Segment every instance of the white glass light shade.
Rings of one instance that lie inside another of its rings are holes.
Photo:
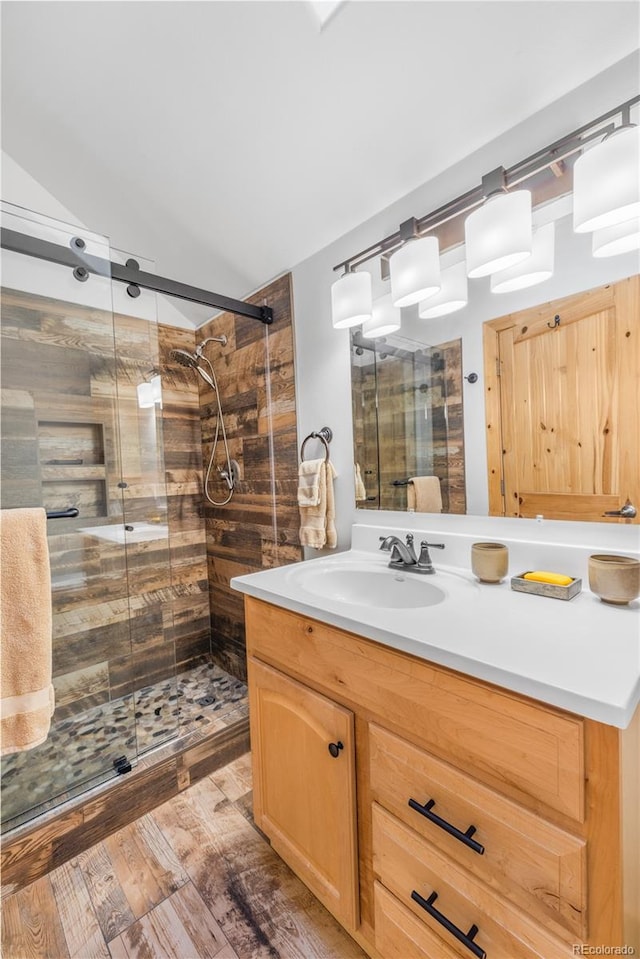
[[[504,293],[522,289],[538,284],[548,279],[553,275],[554,263],[555,231],[555,224],[551,222],[537,229],[533,235],[533,246],[531,255],[520,263],[491,275],[490,282],[491,293]]]
[[[465,221],[465,231],[467,274],[470,278],[482,277],[514,265],[530,255],[532,248],[532,219],[530,190],[519,190],[511,193],[501,193],[489,197],[481,207],[471,213]]]
[[[392,303],[397,308],[413,305],[438,292],[441,288],[438,239],[432,236],[426,236],[421,238],[412,239],[407,242],[391,256],[389,261]]]
[[[575,232],[586,232],[604,228],[640,215],[640,126],[622,128],[579,157],[574,166],[573,208],[573,224]]]
[[[348,328],[364,322],[371,317],[372,309],[371,274],[365,271],[348,273],[333,283],[331,291],[332,303],[332,322],[335,329]]]
[[[592,235],[592,251],[594,257],[606,257],[632,251],[640,248],[640,219],[634,217],[630,220],[594,231]]]
[[[441,277],[442,283],[441,291],[436,295],[419,304],[418,312],[420,318],[425,319],[434,318],[452,313],[466,306],[468,301],[468,288],[466,268],[466,264],[462,262],[442,271]]]
[[[152,384],[148,382],[144,382],[137,385],[137,397],[138,407],[141,409],[152,408],[155,403],[155,399]]]
[[[371,318],[364,322],[362,329],[362,334],[365,339],[374,339],[397,331],[401,326],[401,317],[400,310],[394,307],[392,301],[391,296],[387,295],[373,302],[373,310]]]

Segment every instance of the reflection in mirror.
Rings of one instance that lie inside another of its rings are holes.
[[[354,454],[357,481],[356,500],[360,508],[432,512],[465,513],[465,497],[462,391],[462,341],[458,339],[433,345],[426,345],[396,334],[373,340],[365,339],[359,330],[351,336],[352,395],[354,432]]]

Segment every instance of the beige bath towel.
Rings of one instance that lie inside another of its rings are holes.
[[[54,707],[54,693],[52,683],[52,622],[50,568],[46,529],[46,512],[42,508],[1,510],[0,517],[1,681],[0,685],[1,745],[2,755],[33,748],[46,740]]]
[[[417,512],[442,512],[442,498],[439,478],[435,476],[418,476],[410,479],[407,489],[408,510],[413,510]]]
[[[323,461],[319,479],[319,503],[314,506],[299,506],[301,520],[300,531],[300,541],[302,545],[318,549],[325,547],[334,549],[337,544],[337,537],[335,525],[335,509],[333,483],[333,479],[337,475],[332,463]]]
[[[320,482],[325,462],[324,458],[299,462],[297,499],[299,507],[317,506],[320,501]]]
[[[367,499],[366,489],[363,482],[361,472],[360,465],[355,462],[355,497],[356,501],[363,501]]]

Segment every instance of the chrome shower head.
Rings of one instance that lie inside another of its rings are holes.
[[[217,392],[217,389],[212,377],[200,366],[197,355],[192,354],[185,350],[181,349],[173,349],[170,352],[170,357],[184,367],[195,369],[209,386]]]
[[[170,357],[183,366],[189,368],[198,369],[198,364],[195,355],[188,352],[188,351],[181,349],[174,349],[170,351]]]

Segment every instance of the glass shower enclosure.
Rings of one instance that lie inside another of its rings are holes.
[[[124,287],[111,283],[110,274],[82,276],[83,271],[2,249],[1,408],[1,508],[44,507],[50,517],[47,524],[52,586],[53,630],[52,659],[56,706],[48,741],[29,751],[5,756],[2,761],[2,828],[17,826],[92,785],[126,772],[141,753],[177,735],[178,723],[167,503],[164,467],[158,335],[154,293],[128,298]],[[2,228],[87,253],[108,263],[119,256],[106,237],[3,203]]]

